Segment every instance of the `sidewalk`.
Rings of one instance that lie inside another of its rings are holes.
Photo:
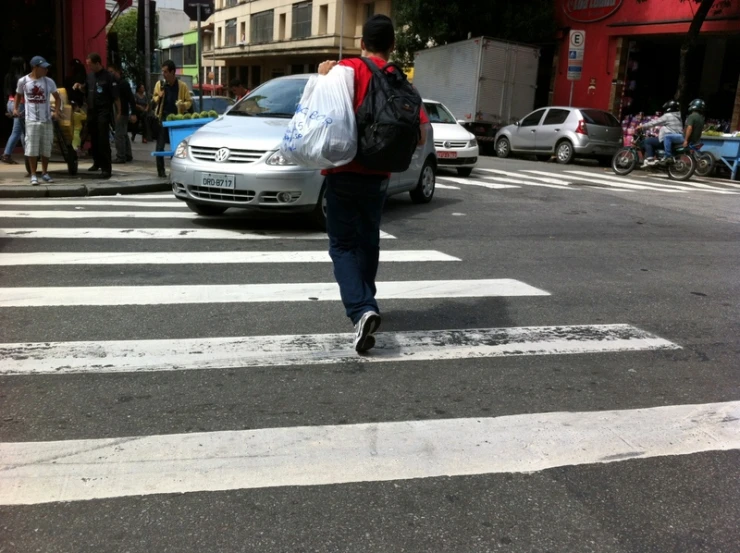
[[[155,143],[141,144],[141,136],[137,136],[136,142],[132,144],[133,162],[113,166],[112,178],[105,180],[99,178],[100,173],[91,173],[87,170],[92,164],[92,159],[87,156],[79,158],[78,174],[70,177],[67,167],[60,154],[52,154],[49,171],[55,182],[50,184],[31,185],[25,168],[23,155],[15,154],[12,158],[19,163],[15,165],[0,164],[0,197],[9,198],[80,196],[107,195],[141,193],[171,190],[168,181],[157,176],[155,160],[150,154],[155,148]],[[116,149],[111,144],[114,159]],[[39,159],[39,177],[41,175]],[[169,159],[164,162],[169,166]]]

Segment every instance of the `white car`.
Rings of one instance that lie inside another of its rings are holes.
[[[479,149],[475,136],[460,125],[451,113],[442,103],[432,100],[423,99],[424,107],[434,131],[434,144],[436,151],[438,167],[443,168],[456,169],[459,175],[465,177],[470,176],[478,161]]]

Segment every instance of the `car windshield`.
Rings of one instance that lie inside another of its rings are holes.
[[[255,116],[292,118],[309,78],[297,78],[275,79],[269,81],[257,88],[240,101],[228,112],[226,116]]]
[[[425,103],[424,106],[431,123],[452,124],[456,124],[456,121],[454,117],[443,105],[435,103]]]

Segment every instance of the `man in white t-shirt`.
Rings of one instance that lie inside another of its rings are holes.
[[[19,79],[16,91],[15,106],[20,106],[21,96],[24,97],[25,107],[26,135],[25,154],[29,159],[32,186],[39,184],[37,174],[37,162],[40,155],[42,160],[42,179],[49,184],[54,181],[48,173],[48,165],[53,143],[53,120],[57,119],[57,110],[61,109],[62,103],[54,81],[46,76],[50,65],[42,56],[35,56],[30,60],[31,73]],[[50,98],[53,94],[56,108],[52,111]],[[14,116],[20,116],[16,107],[14,111]]]

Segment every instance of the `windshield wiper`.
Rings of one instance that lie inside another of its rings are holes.
[[[253,116],[254,114],[242,111],[231,111],[226,113],[227,117],[228,115],[239,116]]]
[[[265,112],[261,113],[255,114],[255,116],[265,117],[286,118],[292,118],[294,114],[294,113],[269,112],[268,112]]]

